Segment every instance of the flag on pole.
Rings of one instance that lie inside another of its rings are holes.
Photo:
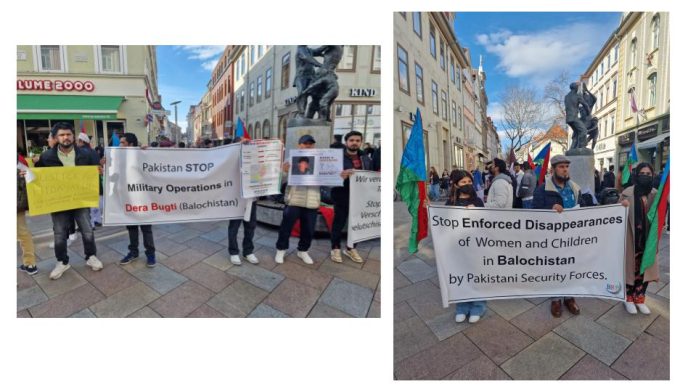
[[[536,166],[530,154],[528,153],[527,161],[531,169],[534,170],[536,169]]]
[[[638,161],[636,147],[634,142],[630,151],[627,162],[624,166],[622,174],[622,185],[626,185],[630,180],[631,174],[633,167]]]
[[[634,90],[629,91],[630,96],[629,101],[630,101],[630,105],[632,113],[640,115],[643,119],[647,118],[643,109],[638,109],[638,107],[636,103]]]
[[[535,167],[535,174],[537,177],[537,186],[543,183],[545,179],[550,159],[551,149],[551,142],[549,142],[537,155],[534,160],[533,163]]]
[[[244,124],[241,119],[238,116],[238,120],[236,125],[235,136],[236,137],[251,139]]]
[[[640,273],[642,274],[654,264],[658,252],[658,248],[665,222],[667,210],[667,206],[670,189],[670,182],[669,175],[670,163],[668,158],[655,199],[647,215],[649,223],[649,230],[643,255],[641,264]]]
[[[426,175],[422,120],[420,110],[417,108],[416,119],[411,131],[408,141],[404,149],[401,161],[400,169],[396,183],[396,188],[407,206],[412,219],[409,241],[409,253],[417,253],[419,241],[427,236],[427,211],[425,207],[426,195]]]

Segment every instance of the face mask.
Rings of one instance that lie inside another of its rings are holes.
[[[468,184],[466,185],[465,185],[460,188],[462,192],[470,195],[474,193],[474,190],[473,185],[469,184]]]
[[[643,174],[639,174],[636,179],[636,183],[639,187],[643,187],[644,188],[650,186],[652,186],[653,180],[652,176],[650,175]]]

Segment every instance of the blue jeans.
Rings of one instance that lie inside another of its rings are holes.
[[[90,219],[90,208],[82,208],[77,209],[51,213],[54,234],[55,254],[57,260],[67,265],[69,261],[67,250],[67,239],[71,228],[76,222],[81,231],[85,255],[85,260],[91,256],[96,255],[96,245]]]
[[[430,187],[430,198],[433,200],[437,200],[439,197],[439,184],[431,184]]]
[[[469,302],[460,302],[456,304],[456,314],[467,314],[470,316],[481,316],[485,313],[486,309],[486,301],[473,301]]]
[[[522,200],[523,209],[533,209],[533,199],[528,199],[530,200]]]

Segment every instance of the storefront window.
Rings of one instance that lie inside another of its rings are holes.
[[[357,131],[363,133],[363,141],[368,143],[375,144],[375,137],[379,135],[381,116],[380,105],[374,104],[337,104],[335,108],[334,125],[334,134],[338,135],[342,135],[350,131]]]

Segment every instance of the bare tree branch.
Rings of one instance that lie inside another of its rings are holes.
[[[543,99],[547,102],[551,104],[553,112],[550,115],[550,119],[556,124],[563,126],[565,123],[565,118],[566,116],[564,98],[568,91],[571,80],[568,71],[564,70],[553,80],[551,81],[545,86],[544,91]]]
[[[546,109],[543,100],[539,99],[535,91],[529,87],[508,86],[503,93],[501,104],[503,111],[503,119],[501,123],[506,136],[510,141],[510,146],[515,150],[527,143],[537,134],[539,130],[544,128],[543,123],[546,117]]]

